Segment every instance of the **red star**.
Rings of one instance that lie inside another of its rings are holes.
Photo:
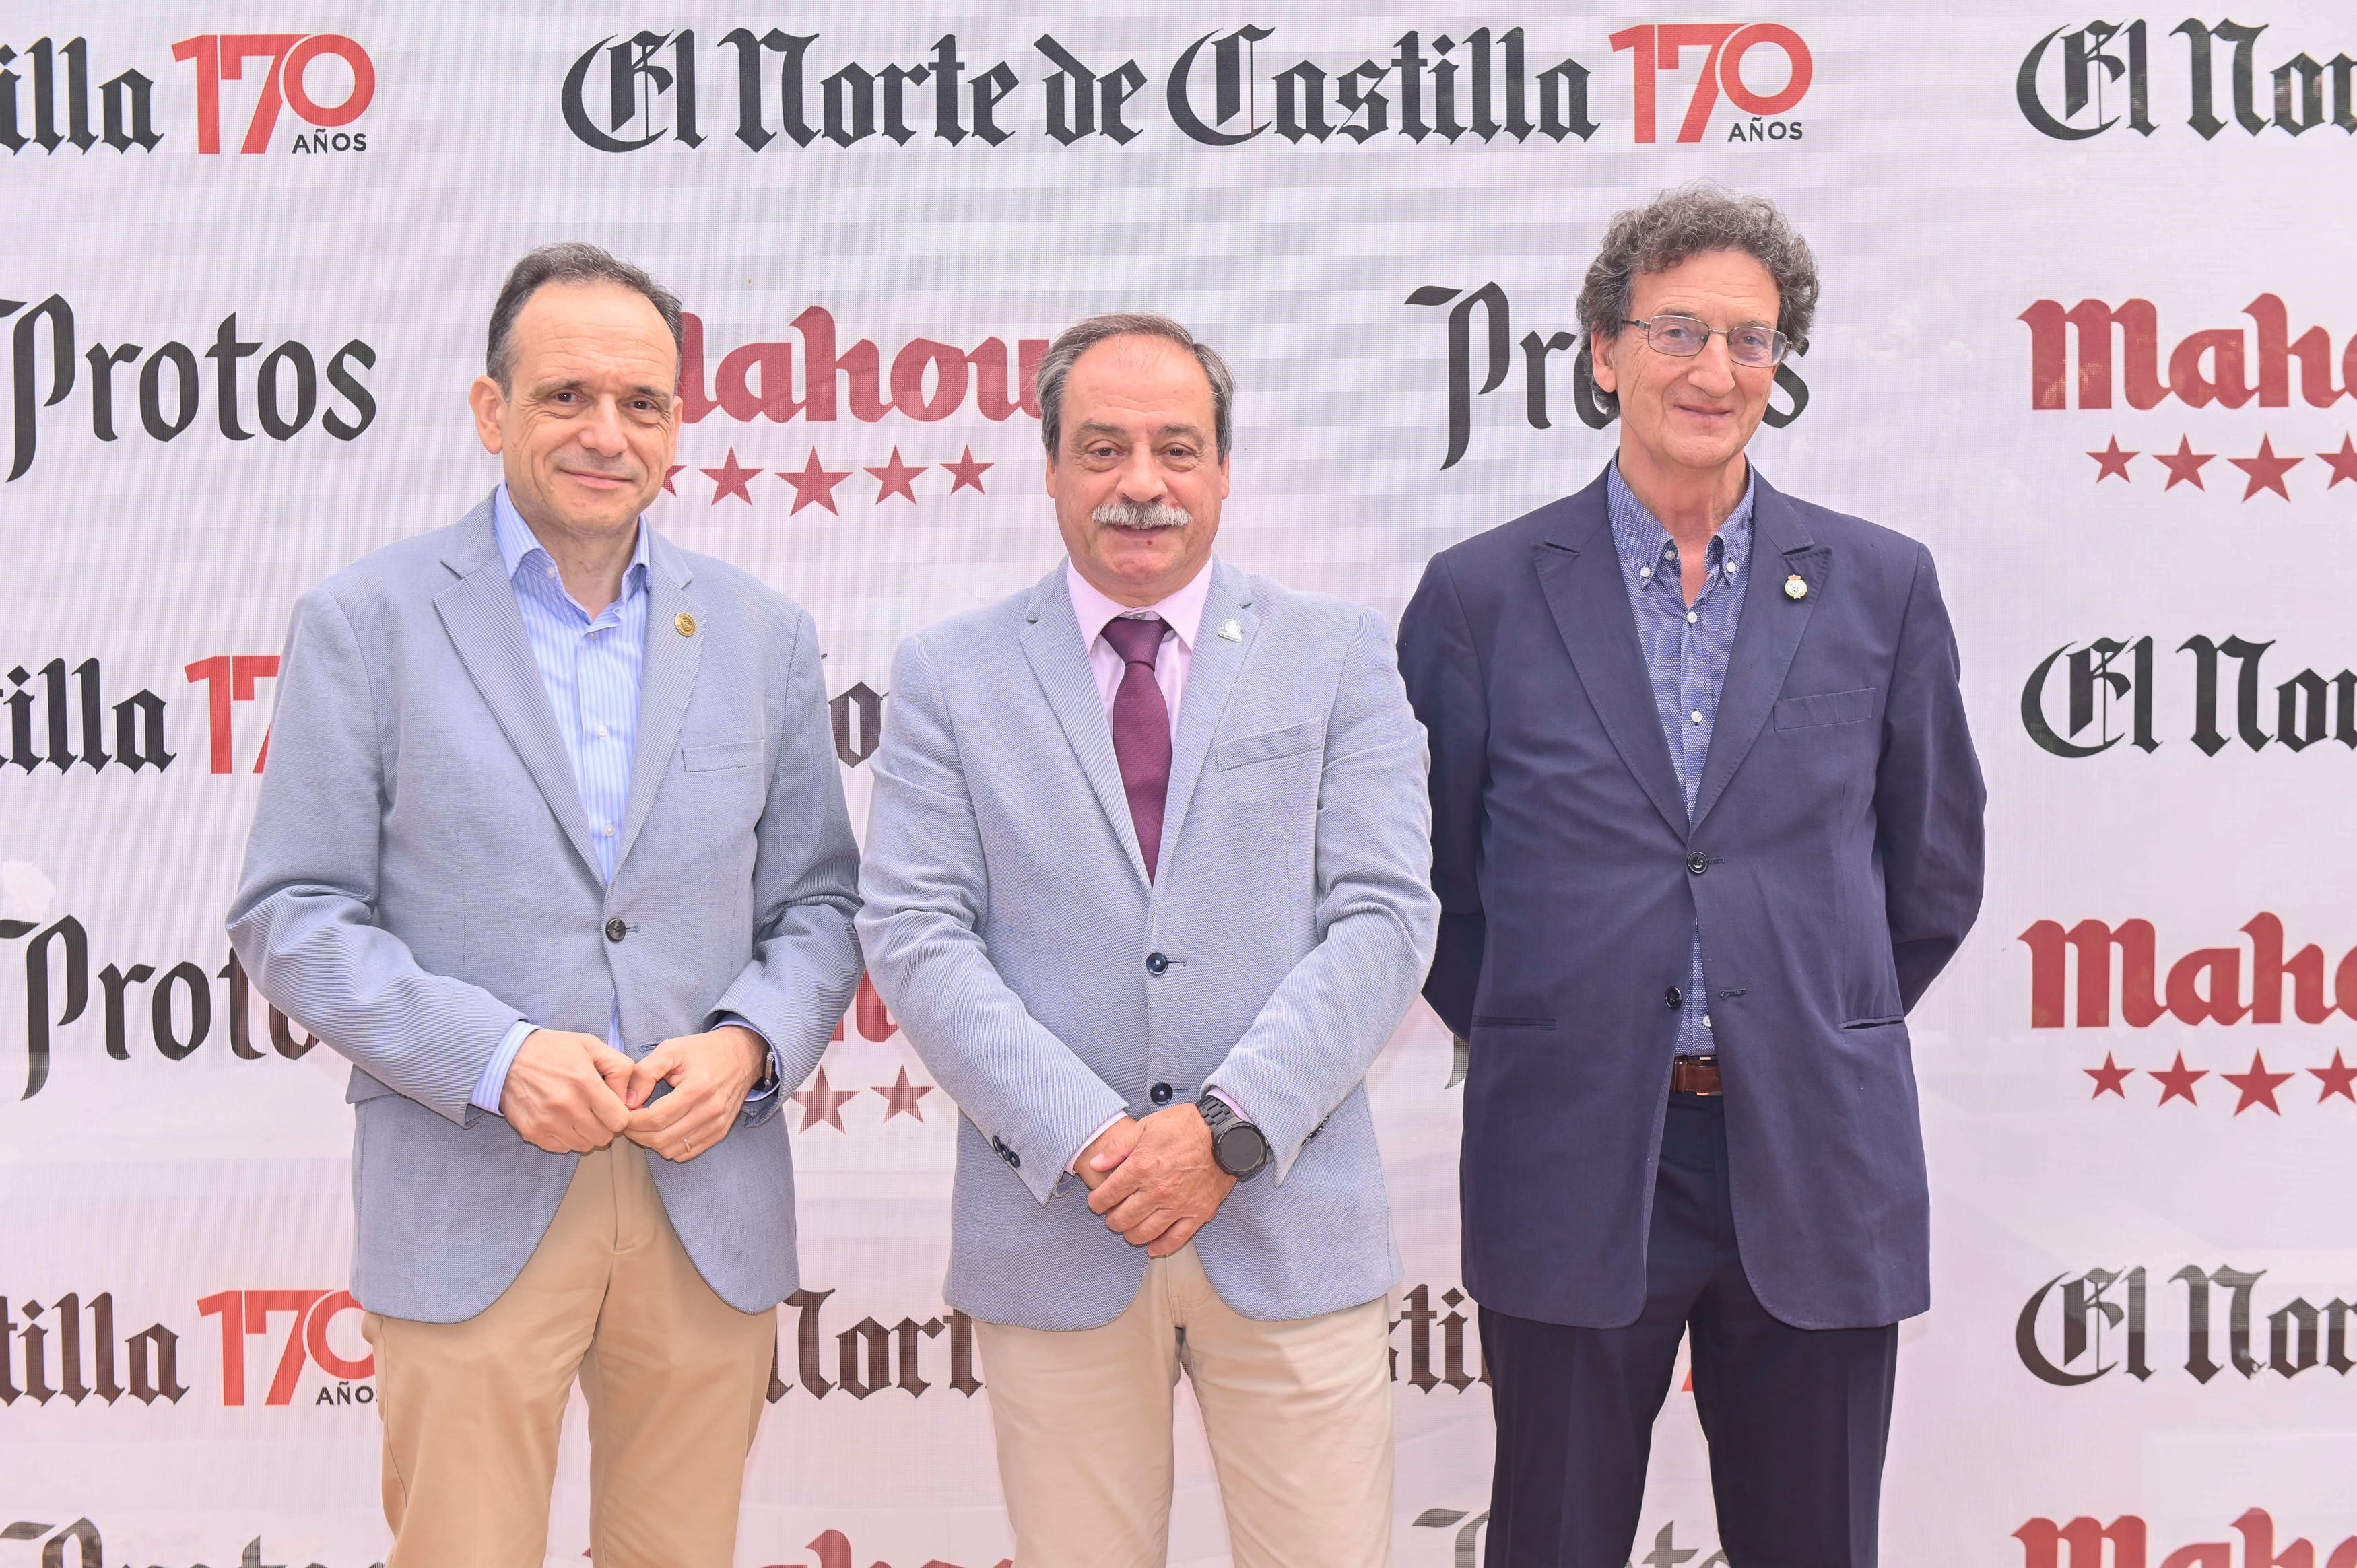
[[[2336,1049],[2331,1066],[2328,1068],[2306,1069],[2324,1082],[2324,1086],[2319,1095],[2319,1104],[2336,1094],[2357,1102],[2357,1068],[2344,1064],[2341,1050]]]
[[[2099,464],[2098,484],[2105,478],[2116,476],[2131,483],[2126,469],[2127,462],[2140,453],[2122,450],[2118,447],[2115,435],[2110,437],[2106,451],[2087,453]]]
[[[986,493],[981,480],[981,474],[995,464],[974,460],[969,446],[964,448],[962,460],[941,465],[952,475],[952,494],[963,488],[971,487],[978,492]]]
[[[823,1122],[833,1125],[838,1132],[848,1132],[840,1117],[840,1106],[856,1097],[857,1090],[834,1090],[829,1088],[823,1066],[818,1071],[810,1089],[793,1092],[791,1098],[802,1106],[805,1112],[798,1131],[807,1132],[819,1122]]]
[[[2319,460],[2325,461],[2331,468],[2333,477],[2328,483],[2328,489],[2345,480],[2357,481],[2357,446],[2348,435],[2344,435],[2342,446],[2336,453],[2316,454]]]
[[[832,494],[834,486],[848,477],[849,470],[837,472],[824,469],[813,446],[811,451],[804,469],[799,471],[779,470],[777,475],[794,489],[797,496],[789,514],[795,514],[810,504],[820,504],[832,513],[839,514]]]
[[[904,1065],[899,1070],[896,1082],[892,1085],[874,1086],[873,1091],[886,1098],[888,1106],[883,1120],[888,1122],[897,1116],[905,1113],[922,1121],[921,1112],[919,1102],[922,1096],[933,1090],[934,1086],[927,1084],[911,1084]]]
[[[2255,1051],[2250,1070],[2243,1074],[2221,1074],[2226,1080],[2235,1085],[2242,1095],[2235,1111],[2236,1115],[2255,1105],[2263,1105],[2272,1112],[2281,1115],[2275,1098],[2276,1089],[2295,1076],[2292,1072],[2270,1073],[2266,1070],[2262,1055]]]
[[[2207,1076],[2207,1069],[2188,1069],[2179,1050],[2170,1069],[2151,1074],[2163,1084],[2163,1092],[2158,1104],[2165,1104],[2174,1098],[2184,1098],[2189,1103],[2199,1105],[2192,1087],[2200,1077]]]
[[[905,466],[896,446],[886,467],[869,467],[865,470],[879,481],[878,504],[897,493],[912,501],[916,500],[912,487],[914,478],[925,470],[925,465]]]
[[[2207,490],[2201,474],[2201,467],[2215,457],[2215,454],[2196,454],[2191,451],[2189,438],[2181,435],[2179,446],[2176,454],[2156,453],[2156,459],[2167,466],[2170,476],[2164,489],[2175,488],[2179,483],[2190,482],[2199,489]]]
[[[2297,457],[2279,457],[2273,453],[2270,439],[2263,434],[2262,444],[2258,453],[2251,459],[2227,459],[2244,471],[2249,479],[2243,499],[2246,501],[2264,489],[2271,489],[2283,499],[2288,499],[2288,494],[2282,478],[2283,473],[2304,459]]]
[[[2092,1098],[2098,1098],[2107,1092],[2125,1099],[2124,1079],[2138,1069],[2116,1066],[2112,1054],[2107,1051],[2104,1065],[2100,1069],[2081,1069],[2095,1080],[2096,1086]]]
[[[728,451],[724,466],[717,468],[705,468],[701,470],[716,481],[716,489],[711,504],[717,504],[718,500],[732,494],[750,503],[749,482],[763,470],[757,467],[739,467],[732,447]]]
[[[673,482],[677,474],[684,469],[685,465],[673,464],[668,467],[662,487],[665,491],[676,495],[677,493]]]

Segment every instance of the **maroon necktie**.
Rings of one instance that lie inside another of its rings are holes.
[[[1112,709],[1111,726],[1119,768],[1149,881],[1153,878],[1157,864],[1172,751],[1168,709],[1156,677],[1155,665],[1166,625],[1159,618],[1115,618],[1106,624],[1101,635],[1125,662]]]

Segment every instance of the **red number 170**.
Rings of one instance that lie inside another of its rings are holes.
[[[242,81],[245,59],[266,57],[271,63],[240,151],[246,154],[265,153],[283,102],[291,105],[304,121],[323,128],[339,127],[358,118],[372,99],[375,82],[371,59],[355,41],[341,35],[205,35],[174,44],[173,59],[195,62],[197,73],[199,154],[221,152],[221,81]],[[352,89],[343,102],[324,107],[311,98],[304,84],[308,65],[321,54],[333,54],[345,61],[353,74]]]

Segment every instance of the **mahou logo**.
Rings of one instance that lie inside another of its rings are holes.
[[[373,101],[376,84],[373,62],[363,46],[343,34],[201,34],[170,45],[171,59],[194,70],[197,150],[201,156],[222,153],[226,96],[241,154],[262,154],[279,146],[295,155],[365,152],[368,134],[355,125]],[[102,145],[117,152],[151,151],[167,136],[154,124],[153,78],[134,67],[93,84],[96,69],[88,39],[44,37],[21,48],[0,41],[0,147],[21,156],[28,146],[53,155],[68,145],[84,154]],[[283,143],[278,134],[284,112],[291,112],[294,127]]]
[[[2263,291],[2240,308],[2250,325],[2201,328],[2169,340],[2154,303],[2147,298],[2083,299],[2066,308],[2058,299],[2038,299],[2018,317],[2030,331],[2029,403],[2033,411],[2112,410],[2119,401],[2138,413],[2173,403],[2186,409],[2291,409],[2296,382],[2301,408],[2330,409],[2357,386],[2357,333],[2339,343],[2325,325],[2296,325],[2283,297]],[[2263,433],[2252,456],[2225,458],[2241,472],[2244,502],[2267,493],[2288,501],[2296,487],[2321,482],[2325,491],[2357,479],[2357,440],[2343,427],[2338,451],[2298,451],[2300,423],[2295,414],[2288,428]],[[2092,483],[2117,478],[2129,485],[2167,474],[2161,489],[2208,490],[2205,467],[2222,454],[2196,451],[2190,433],[2179,435],[2176,451],[2124,449],[2115,433],[2103,450],[2085,454],[2097,465]]]
[[[2152,1546],[2146,1520],[2125,1514],[2106,1524],[2091,1516],[2080,1516],[2061,1524],[2050,1518],[2033,1518],[2012,1535],[2022,1546],[2021,1568],[2149,1568]],[[2357,1536],[2346,1539],[2325,1553],[2305,1537],[2276,1546],[2276,1525],[2266,1509],[2253,1508],[2235,1520],[2231,1528],[2237,1538],[2183,1545],[2161,1558],[2157,1568],[2357,1568]]]
[[[2232,125],[2253,137],[2273,131],[2293,138],[2320,128],[2357,134],[2357,87],[2345,47],[2322,62],[2305,48],[2264,68],[2259,49],[2270,25],[2189,17],[2158,36],[2147,19],[2058,27],[2031,46],[2016,74],[2018,109],[2033,128],[2054,140],[2078,141],[2102,134],[2122,124],[2147,138],[2156,132],[2153,77],[2162,75],[2168,114],[2183,103],[2186,124],[2206,141]],[[2181,50],[2164,48],[2171,36],[2185,40]]]

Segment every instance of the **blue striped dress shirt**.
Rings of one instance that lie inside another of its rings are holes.
[[[569,594],[553,560],[514,508],[503,483],[494,493],[495,538],[515,595],[530,646],[570,759],[602,877],[611,884],[629,797],[644,664],[650,566],[647,525],[640,520],[635,553],[625,572],[620,596],[594,618]],[[473,1104],[495,1113],[516,1052],[537,1026],[525,1019],[510,1027],[484,1068],[470,1096]],[[609,1016],[608,1044],[622,1050],[618,999]]]
[[[1706,583],[1691,606],[1684,599],[1677,543],[1628,487],[1614,462],[1608,475],[1608,509],[1616,552],[1633,613],[1654,702],[1691,822],[1715,724],[1715,717],[1742,607],[1741,572],[1749,563],[1754,489],[1748,477],[1743,497],[1707,544]],[[1704,968],[1704,935],[1697,918],[1681,1010],[1677,1050],[1682,1056],[1719,1054],[1712,1039]]]

